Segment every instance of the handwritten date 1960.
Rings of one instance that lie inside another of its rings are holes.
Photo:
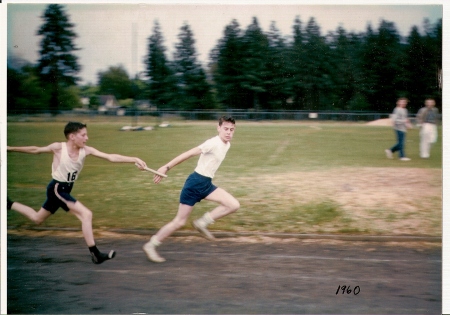
[[[338,293],[345,294],[349,294],[358,295],[360,292],[360,288],[359,286],[355,286],[353,289],[349,286],[343,285],[344,286],[339,285],[336,291],[336,295],[340,294]]]

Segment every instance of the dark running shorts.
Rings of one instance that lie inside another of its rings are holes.
[[[199,174],[195,172],[188,177],[181,192],[180,197],[180,203],[185,204],[190,206],[194,206],[198,202],[199,202],[213,192],[217,187],[212,184],[212,179]]]
[[[47,199],[42,207],[53,214],[61,207],[66,211],[69,211],[67,204],[68,201],[74,202],[78,201],[70,195],[70,193],[73,187],[73,183],[68,183],[60,182],[53,180],[47,185]]]

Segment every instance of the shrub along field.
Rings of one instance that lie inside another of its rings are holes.
[[[212,182],[233,194],[242,203],[239,211],[218,221],[210,229],[214,231],[248,231],[306,233],[337,233],[441,236],[442,214],[442,134],[433,148],[430,159],[419,159],[419,128],[408,130],[406,152],[411,161],[388,160],[383,151],[394,144],[395,136],[391,127],[371,126],[362,123],[312,122],[238,122],[231,148]],[[195,169],[197,158],[190,159],[169,171],[169,177],[156,186],[152,181],[153,175],[138,170],[133,164],[117,164],[89,156],[72,192],[73,196],[94,212],[93,226],[97,231],[115,228],[143,230],[156,230],[173,218],[177,211],[179,194],[186,178]],[[104,152],[140,157],[152,168],[157,169],[179,154],[216,135],[216,121],[196,122],[173,121],[169,127],[146,131],[119,131],[125,123],[107,122],[88,122],[88,144]],[[10,198],[39,209],[44,201],[46,186],[51,178],[52,154],[34,155],[8,152],[7,157],[7,190]],[[57,141],[65,141],[63,130],[66,122],[9,122],[7,128],[7,141],[10,146],[44,146]],[[60,209],[41,226],[47,227],[80,227],[79,220]],[[8,211],[8,227],[26,227],[34,225],[14,211]],[[215,206],[212,202],[202,201],[194,210],[191,218],[196,218]],[[184,229],[193,229],[189,224]]]

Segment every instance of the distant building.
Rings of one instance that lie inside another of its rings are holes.
[[[88,97],[83,97],[81,98],[82,108],[84,109],[88,109],[89,107],[90,101]]]
[[[157,107],[151,104],[152,103],[148,100],[136,100],[135,102],[135,106],[137,110],[144,111],[156,111],[157,109]]]
[[[121,115],[121,116],[125,114],[125,110],[120,106],[117,100],[114,95],[99,95],[98,98],[99,101],[98,112],[102,114],[117,115]]]

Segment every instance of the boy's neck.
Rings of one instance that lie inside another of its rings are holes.
[[[76,145],[73,141],[68,140],[66,143],[66,145],[68,149],[68,150],[73,151],[77,151],[81,148],[80,147]]]

